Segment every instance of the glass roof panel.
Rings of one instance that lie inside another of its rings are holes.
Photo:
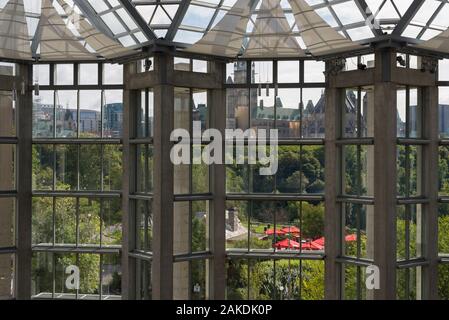
[[[241,47],[248,48],[260,45],[260,41],[251,41],[255,33],[264,34],[265,47],[270,49],[270,55],[284,56],[289,49],[298,50],[297,54],[303,54],[302,50],[313,53],[345,49],[350,44],[356,46],[361,40],[364,45],[387,33],[415,39],[419,42],[435,39],[431,45],[440,49],[446,45],[438,45],[436,41],[447,41],[446,31],[449,27],[449,0],[424,0],[422,4],[415,0],[198,0],[12,0],[0,0],[0,14],[11,3],[18,3],[24,7],[24,19],[21,30],[25,30],[25,35],[8,35],[1,45],[5,47],[20,39],[31,49],[32,55],[38,57],[39,49],[42,54],[51,48],[40,43],[41,24],[44,5],[50,4],[53,18],[58,24],[58,28],[65,28],[60,37],[69,37],[79,52],[92,53],[99,57],[116,56],[131,49],[139,49],[157,38],[164,38],[169,44],[173,42],[187,48],[203,39],[207,39],[202,45],[212,46],[215,42],[208,34],[212,32],[225,46],[225,39],[232,39],[232,43],[224,51],[227,55]],[[268,4],[274,1],[278,2],[276,10],[267,10]],[[5,30],[12,30],[11,24],[16,23],[7,18]],[[232,10],[238,4],[239,10],[234,18]],[[225,35],[232,28],[233,36]],[[417,42],[404,39],[413,45]],[[292,3],[296,3],[297,7],[294,11]],[[232,25],[225,26],[222,21]],[[79,54],[73,52],[72,58]],[[244,10],[246,16],[240,16]],[[407,19],[407,24],[400,20]]]

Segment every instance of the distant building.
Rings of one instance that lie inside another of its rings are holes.
[[[46,104],[42,104],[37,100],[33,105],[33,135],[36,137],[53,137],[54,125],[56,125],[56,137],[75,137],[78,130],[78,124],[80,134],[89,134],[99,136],[101,133],[101,112],[96,110],[82,109],[79,110],[79,122],[78,119],[78,110],[65,108],[59,105],[54,108],[53,105]],[[123,103],[105,104],[103,111],[104,113],[104,137],[120,138],[122,134],[123,114]]]
[[[113,103],[104,105],[104,125],[103,123],[104,130],[104,137],[118,138],[122,136],[123,126],[123,103]]]

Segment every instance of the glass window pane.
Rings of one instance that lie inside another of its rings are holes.
[[[305,89],[302,89],[303,118],[302,121],[302,138],[324,138],[325,132],[325,95],[324,88],[309,88]]]
[[[10,248],[16,246],[16,242],[15,238],[16,234],[16,198],[4,198],[0,197],[0,248]]]
[[[105,63],[104,65],[103,63],[103,84],[108,85],[118,85],[123,84],[123,66],[118,64],[109,64]]]
[[[318,83],[325,82],[325,78],[324,74],[325,68],[325,63],[321,61],[304,61],[304,81],[307,83]]]
[[[173,222],[174,232],[174,239],[173,246],[174,254],[186,254],[190,252],[190,246],[191,242],[189,232],[190,234],[190,228],[191,222],[189,221],[190,217],[190,202],[174,202],[174,218]]]
[[[449,87],[439,87],[439,126],[440,138],[445,139],[449,138]]]
[[[442,59],[444,60],[439,60],[439,80],[442,81],[449,81],[449,59]]]
[[[193,260],[190,267],[191,273],[190,277],[191,279],[191,288],[192,294],[190,300],[206,300],[207,293],[208,291],[206,278],[207,279],[208,274],[207,273],[207,266],[209,262],[208,260]]]
[[[79,80],[79,84],[82,85],[97,85],[98,83],[98,64],[91,63],[93,64],[79,64],[79,76],[78,74]]]
[[[56,86],[57,85],[73,85],[74,83],[74,65],[72,64],[56,64],[54,68],[55,68],[54,81]]]
[[[226,66],[226,84],[242,84],[246,83],[247,71],[247,65],[246,61],[239,61],[232,63],[228,63]]]
[[[251,78],[252,83],[267,84],[269,84],[273,82],[273,62],[271,61],[255,61],[253,62],[252,63],[252,73],[253,71]]]
[[[275,90],[263,88],[262,91],[262,95],[258,95],[258,89],[251,89],[251,101],[250,99],[251,107],[251,129],[257,130],[260,129],[270,130],[275,128],[275,114],[274,110],[275,102]],[[256,99],[252,99],[254,95],[258,97]]]
[[[0,137],[13,137],[17,135],[16,130],[16,108],[14,100],[13,102],[13,97],[11,92],[4,91],[0,91],[0,115],[1,113],[0,122]]]
[[[0,191],[14,191],[16,188],[16,183],[15,179],[16,173],[16,146],[12,144],[0,144]]]
[[[192,70],[193,72],[206,73],[208,72],[208,62],[203,60],[194,60],[196,59],[192,60]]]
[[[77,91],[71,90],[63,90],[59,91],[56,91],[55,99],[56,113],[56,137],[68,138],[72,138],[77,136],[78,102],[78,95]]]
[[[175,57],[174,60],[174,70],[183,71],[190,71],[190,59]]]
[[[449,196],[449,147],[445,146],[440,146],[439,149],[439,195],[442,196]]]
[[[209,117],[208,116],[209,112],[208,111],[208,107],[207,90],[194,90],[192,94],[193,105],[192,108],[193,108],[192,112],[193,128],[195,128],[195,122],[200,122],[201,126],[201,132],[208,128]]]
[[[101,133],[101,103],[102,95],[100,90],[79,90],[80,110],[79,128],[80,134],[80,138],[91,138],[100,137]]]
[[[40,85],[50,85],[50,65],[46,64],[37,64],[33,65],[33,83],[36,83]]]
[[[53,145],[33,145],[33,190],[53,190],[53,178],[54,162]]]
[[[280,236],[277,229],[275,231],[275,216],[277,208],[276,203],[270,202],[254,201],[251,206],[250,225],[250,250],[255,249],[262,249],[266,251],[274,251],[274,244],[278,242]]]
[[[174,95],[175,95],[174,100],[174,129],[184,129],[190,132],[190,113],[191,109],[190,102],[191,104],[190,95],[190,90],[186,88],[175,88]]]
[[[55,198],[55,244],[76,245],[76,238],[77,232],[76,228],[77,224],[77,213],[76,206],[77,202],[75,198]]]
[[[227,115],[226,128],[231,129],[241,129],[244,131],[249,128],[249,99],[250,89],[227,89]],[[256,99],[257,95],[257,91],[251,90],[251,97]]]
[[[101,291],[102,295],[102,299],[107,300],[121,300],[121,260],[119,254],[106,254],[102,256],[101,273],[102,280],[101,283],[102,286]]]
[[[33,197],[32,208],[32,244],[40,244],[53,245],[53,198],[49,197]]]
[[[98,200],[87,198],[79,198],[79,245],[100,245],[100,228],[101,224],[100,219],[100,201]]]
[[[228,259],[226,266],[226,300],[248,300],[248,288],[249,284],[248,273],[248,259]]]
[[[54,92],[41,90],[38,96],[35,96],[36,92],[33,92],[33,137],[40,138],[49,138],[54,137]]]
[[[118,145],[104,145],[103,148],[103,191],[120,191],[122,188],[122,157],[123,155],[122,150],[122,146]]]
[[[12,254],[0,254],[0,300],[6,300],[13,299],[15,295],[15,256]]]
[[[100,296],[99,297],[100,283],[100,255],[96,254],[78,254],[78,264],[80,271],[80,288],[78,292],[79,295],[88,295],[81,298],[89,300],[98,300]]]
[[[55,272],[54,285],[55,295],[61,298],[70,299],[76,299],[76,289],[68,289],[65,284],[66,278],[67,280],[66,268],[70,266],[78,266],[76,254],[65,254],[55,253],[54,256]]]
[[[192,220],[191,225],[192,233],[192,237],[191,252],[203,252],[208,251],[209,247],[209,234],[208,236],[209,228],[209,201],[193,201],[192,204]]]
[[[34,252],[32,260],[32,294],[33,298],[51,298],[53,294],[53,254],[45,252]]]
[[[103,138],[118,138],[122,137],[123,125],[123,90],[104,90],[103,111]]]
[[[153,222],[152,205],[152,201],[137,200],[136,203],[136,246],[138,250],[149,252],[152,252],[153,248],[152,244],[153,242]]]
[[[422,232],[423,226],[423,211],[421,205],[402,205],[397,207],[397,220],[396,224],[397,232],[397,260],[409,260],[415,258],[423,257],[423,236]]]
[[[102,202],[102,246],[115,245],[121,245],[122,237],[122,218],[121,203],[120,199],[103,199]]]
[[[246,251],[248,250],[248,233],[249,211],[250,206],[248,201],[227,201],[226,204],[225,220],[226,222],[226,249],[238,249]]]
[[[85,190],[96,191],[101,190],[101,184],[102,158],[102,149],[100,145],[81,145],[80,148],[79,172],[80,186],[80,190]]]
[[[136,176],[137,192],[140,193],[153,193],[153,147],[150,145],[138,145],[137,148],[137,178]]]
[[[299,61],[293,60],[295,61],[278,61],[278,82],[281,83],[299,83],[300,81],[300,68]]]
[[[300,89],[298,88],[296,89],[278,89],[278,93],[275,101],[276,113],[276,127],[278,130],[278,135],[280,139],[297,138],[301,138],[300,125],[301,112],[300,108],[301,104],[300,95]]]
[[[55,149],[56,151],[56,190],[61,190],[65,191],[70,190],[77,190],[77,171],[78,147],[75,145],[56,145]]]

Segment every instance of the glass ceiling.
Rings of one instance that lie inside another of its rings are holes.
[[[449,26],[449,2],[445,0],[0,0],[0,55],[5,58],[51,60],[112,58],[129,54],[158,40],[176,46],[182,50],[233,57],[240,56],[254,57],[259,56],[274,57],[312,55],[316,56],[354,49],[390,35],[414,45],[439,50],[446,50],[448,45],[441,46],[441,41],[447,42],[449,37],[445,32]]]

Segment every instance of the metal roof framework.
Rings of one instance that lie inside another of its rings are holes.
[[[0,0],[0,23],[4,32],[0,31],[0,51],[2,58],[45,61],[110,59],[130,55],[156,45],[164,45],[192,53],[230,58],[242,57],[257,58],[263,57],[270,58],[299,57],[308,55],[321,57],[359,50],[381,41],[392,41],[415,50],[449,56],[449,0],[443,0],[38,0]]]

